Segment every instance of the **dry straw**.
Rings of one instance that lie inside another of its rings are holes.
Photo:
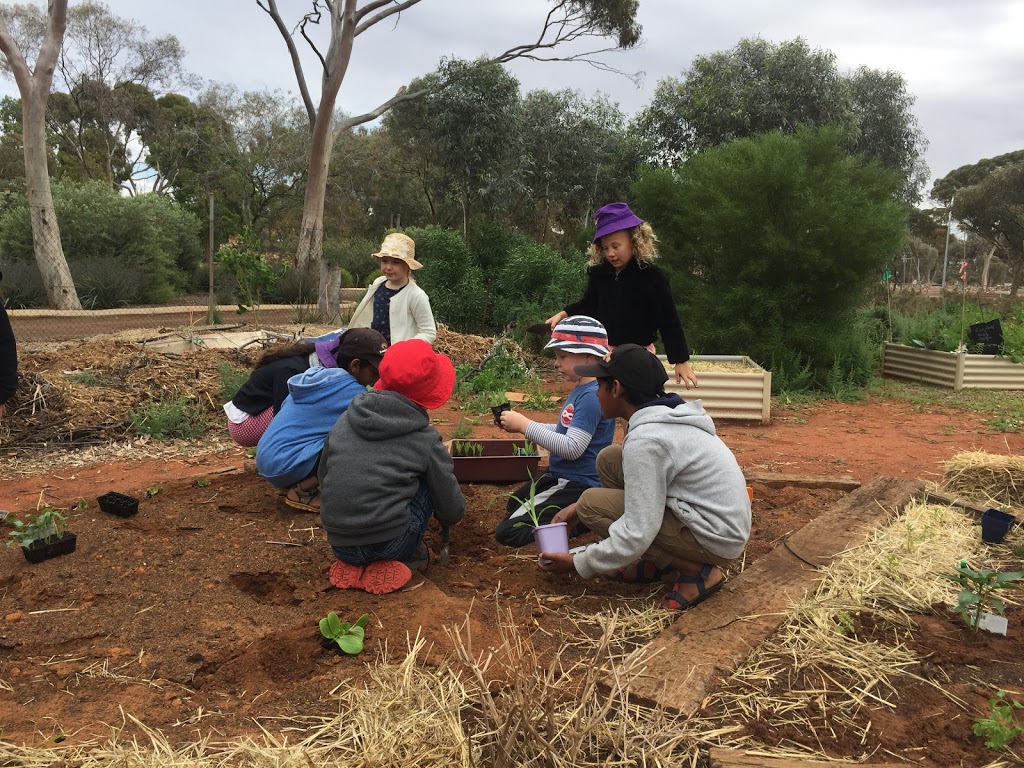
[[[1024,507],[1024,457],[1015,455],[1001,455],[975,451],[958,453],[944,463],[942,486],[948,492],[993,506]]]
[[[983,554],[976,526],[961,510],[914,501],[893,524],[879,529],[867,543],[842,554],[826,569],[818,590],[796,606],[789,620],[773,638],[756,650],[730,678],[711,706],[715,714],[707,718],[707,725],[756,721],[765,732],[796,730],[814,735],[820,747],[816,750],[794,743],[763,745],[767,753],[827,757],[826,745],[835,740],[836,730],[859,733],[866,744],[871,719],[863,714],[865,707],[894,707],[898,696],[898,681],[910,676],[942,689],[939,684],[916,676],[915,670],[920,660],[902,641],[915,628],[914,613],[927,612],[934,603],[955,603],[957,587],[940,575],[952,572],[961,559],[979,563]],[[866,616],[888,636],[885,642],[861,636],[860,619]],[[722,746],[750,746],[749,742],[722,741]],[[951,699],[951,708],[966,708],[963,702]]]

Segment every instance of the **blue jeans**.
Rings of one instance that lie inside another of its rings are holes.
[[[418,490],[409,505],[410,519],[409,525],[404,533],[389,541],[375,544],[346,547],[332,547],[332,551],[338,560],[355,566],[365,566],[375,561],[398,560],[409,560],[413,558],[423,540],[428,523],[433,511],[430,493],[425,481],[421,479]]]

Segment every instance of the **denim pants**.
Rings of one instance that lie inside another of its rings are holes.
[[[367,566],[370,562],[392,560],[411,560],[416,553],[424,537],[427,526],[433,510],[429,489],[425,481],[421,479],[418,490],[409,505],[410,519],[409,525],[404,533],[389,541],[375,544],[346,547],[332,547],[335,557],[342,562],[358,566]]]

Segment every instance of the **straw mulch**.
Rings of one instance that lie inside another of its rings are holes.
[[[955,604],[958,587],[940,574],[952,572],[956,563],[965,558],[975,567],[991,565],[971,518],[956,508],[915,502],[892,524],[878,530],[869,542],[836,558],[826,570],[818,591],[798,605],[788,621],[770,641],[758,648],[726,682],[723,691],[716,695],[715,715],[705,719],[708,727],[739,722],[758,723],[767,733],[789,726],[814,735],[823,747],[812,755],[822,760],[836,728],[866,736],[871,720],[860,716],[865,706],[895,706],[900,680],[910,676],[923,681],[915,672],[921,661],[899,638],[915,628],[914,613],[927,613],[935,603]],[[857,638],[854,617],[871,613],[876,621],[892,628],[892,642],[884,643]],[[773,754],[808,758],[809,750],[801,744],[764,745]],[[950,700],[950,708],[963,708],[963,702]],[[723,740],[722,746],[752,746]],[[937,682],[925,680],[939,690],[944,690]]]
[[[976,451],[958,453],[944,463],[941,487],[949,493],[990,506],[1024,507],[1024,456],[1002,455]]]

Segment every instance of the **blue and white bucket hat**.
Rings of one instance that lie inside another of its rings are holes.
[[[545,345],[545,349],[560,349],[569,353],[590,354],[603,358],[609,354],[608,339],[607,332],[603,324],[591,317],[583,315],[576,315],[565,318],[556,325],[552,333],[551,340]]]

